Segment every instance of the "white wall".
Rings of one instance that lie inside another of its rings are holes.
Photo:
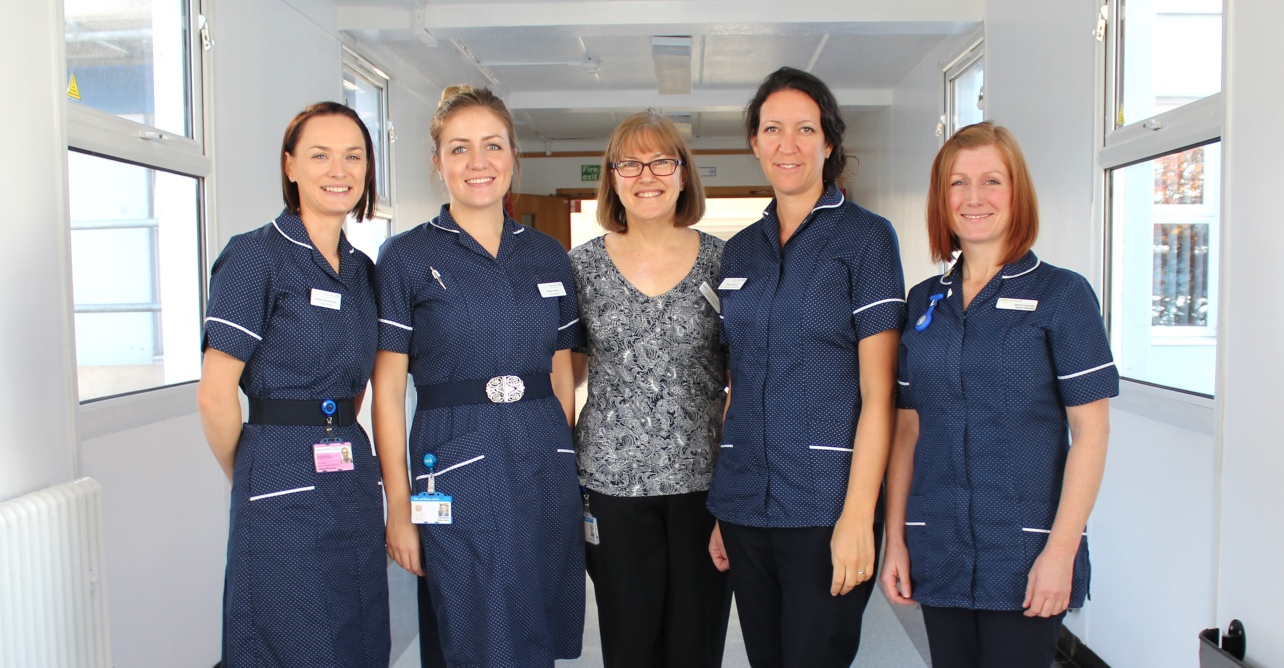
[[[1222,307],[1222,468],[1221,545],[1216,622],[1224,628],[1231,618],[1240,618],[1247,627],[1249,664],[1262,667],[1284,665],[1284,575],[1279,574],[1284,548],[1284,524],[1280,520],[1280,508],[1284,506],[1284,450],[1281,446],[1279,378],[1284,377],[1284,356],[1280,352],[1282,318],[1279,309],[1269,307],[1277,298],[1271,271],[1284,244],[1284,229],[1279,222],[1279,158],[1284,149],[1277,121],[1284,102],[1279,74],[1284,50],[1277,28],[1284,23],[1284,3],[1248,0],[1226,0],[1224,212]]]
[[[0,401],[0,420],[5,432],[0,445],[0,501],[72,479],[75,472],[74,369],[69,352],[72,342],[70,327],[69,234],[66,224],[64,101],[66,72],[60,44],[64,27],[61,2],[35,2],[25,10],[10,12],[0,31],[0,55],[6,63],[24,63],[9,74],[11,90],[21,92],[21,103],[5,104],[7,132],[14,159],[0,163],[0,179],[12,193],[1,223],[8,252],[0,267],[0,283],[6,287],[0,311]]]

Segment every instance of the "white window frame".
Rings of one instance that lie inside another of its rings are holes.
[[[185,0],[188,4],[188,78],[190,82],[187,105],[190,114],[189,137],[127,119],[84,105],[65,102],[67,150],[195,178],[197,185],[198,244],[198,266],[192,268],[199,285],[200,312],[193,314],[194,319],[202,317],[207,293],[208,243],[207,229],[212,218],[212,138],[209,130],[211,70],[207,53],[210,48],[207,0]],[[138,422],[136,414],[155,413],[146,406],[151,402],[130,397],[159,391],[164,396],[194,394],[194,380],[139,389],[119,394],[80,400],[81,432],[93,434],[109,433],[116,424],[134,424]],[[190,413],[192,408],[170,401],[157,419]],[[128,414],[124,417],[113,411],[113,407],[123,407]],[[68,304],[68,311],[74,313],[74,305]]]
[[[394,165],[395,133],[391,116],[391,77],[368,59],[344,45],[342,49],[342,67],[340,75],[340,86],[344,83],[343,77],[349,70],[366,80],[380,90],[382,131],[372,131],[372,138],[380,155],[380,163],[376,165],[378,180],[382,181],[386,192],[380,193],[377,202],[375,217],[391,221],[394,215],[396,198],[395,191]],[[377,182],[376,191],[380,187]]]
[[[1221,141],[1224,111],[1223,94],[1219,92],[1162,113],[1116,127],[1121,82],[1120,59],[1122,35],[1114,18],[1118,16],[1119,0],[1103,0],[1097,35],[1103,46],[1098,51],[1098,106],[1101,122],[1096,131],[1096,182],[1094,187],[1095,213],[1103,233],[1102,304],[1108,332],[1112,332],[1113,275],[1115,232],[1112,228],[1109,179],[1114,170],[1149,161],[1184,150]],[[1220,305],[1214,302],[1209,327],[1152,327],[1152,333],[1164,343],[1181,344],[1218,345]],[[1184,402],[1193,401],[1211,407],[1214,398],[1201,393],[1174,387],[1162,386],[1144,380],[1124,377],[1123,381],[1136,387],[1144,386],[1151,398],[1169,396]],[[1218,210],[1218,228],[1209,231],[1218,244],[1223,237],[1225,221]],[[1220,276],[1211,275],[1210,295],[1217,299]],[[1217,188],[1222,189],[1224,182],[1219,167]],[[1220,263],[1214,258],[1210,263],[1220,273]]]
[[[968,41],[966,47],[954,58],[942,67],[943,101],[943,107],[938,134],[941,138],[942,143],[955,133],[959,128],[955,126],[957,103],[954,93],[954,82],[975,63],[985,58],[985,46],[983,36],[977,35]],[[982,110],[982,118],[988,118],[983,105]]]

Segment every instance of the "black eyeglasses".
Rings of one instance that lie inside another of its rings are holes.
[[[679,166],[683,164],[682,160],[674,159],[659,159],[646,163],[631,160],[612,163],[611,168],[623,177],[635,177],[640,176],[644,168],[649,168],[653,176],[668,176],[674,174]]]

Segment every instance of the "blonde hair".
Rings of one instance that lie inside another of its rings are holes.
[[[514,174],[510,192],[515,188],[520,176],[520,163],[514,123],[511,114],[502,100],[486,87],[475,88],[467,84],[456,84],[444,88],[436,111],[433,116],[430,127],[430,138],[432,142],[434,158],[438,155],[441,145],[441,137],[446,123],[457,113],[472,108],[480,108],[488,110],[501,120],[507,133],[514,159]]]

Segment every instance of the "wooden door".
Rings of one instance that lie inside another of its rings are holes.
[[[569,251],[571,242],[570,223],[571,210],[569,197],[522,194],[516,194],[511,206],[511,215],[516,221],[549,235],[558,240]]]

